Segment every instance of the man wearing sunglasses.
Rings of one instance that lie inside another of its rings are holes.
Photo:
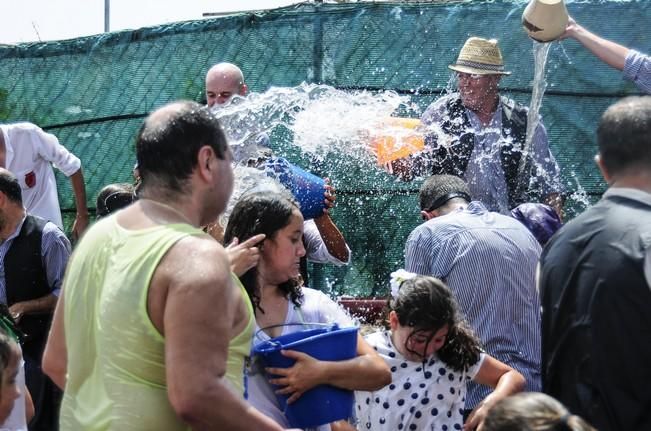
[[[463,179],[450,175],[433,175],[424,182],[420,190],[420,215],[425,221],[411,232],[405,247],[405,270],[419,274],[433,276],[444,281],[454,293],[463,314],[481,340],[486,352],[521,372],[527,380],[526,391],[539,391],[541,387],[540,376],[540,304],[535,283],[535,273],[541,247],[526,227],[514,218],[490,211],[479,201],[471,200],[471,192]],[[491,393],[491,388],[470,383],[465,404],[466,415]]]
[[[426,128],[426,149],[421,154],[394,163],[393,170],[406,181],[415,176],[437,174],[450,174],[464,178],[475,198],[479,200],[490,210],[508,214],[511,209],[524,202],[544,202],[555,208],[559,214],[562,207],[560,173],[559,167],[549,149],[546,130],[541,123],[535,128],[530,146],[526,149],[527,119],[527,108],[499,94],[499,83],[502,77],[511,73],[505,70],[501,52],[496,41],[473,37],[466,41],[455,63],[448,67],[455,72],[458,83],[458,91],[440,98],[427,108],[421,119]]]

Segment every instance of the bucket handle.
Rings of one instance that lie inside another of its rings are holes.
[[[271,340],[273,339],[265,339],[260,336],[261,332],[266,330],[280,327],[293,326],[310,326],[325,327],[329,327],[333,330],[335,330],[339,327],[337,323],[322,323],[292,322],[294,323],[289,323],[272,325],[261,328],[255,332],[254,339],[268,343],[272,346],[277,346],[280,344],[277,342]]]

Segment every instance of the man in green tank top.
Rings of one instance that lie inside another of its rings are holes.
[[[231,153],[219,124],[209,110],[193,102],[176,102],[160,108],[147,118],[138,135],[136,146],[138,165],[142,181],[136,203],[96,223],[81,240],[70,261],[45,353],[43,369],[65,391],[61,411],[62,430],[249,430],[279,430],[278,425],[245,403],[242,396],[244,358],[248,353],[254,321],[251,305],[242,289],[233,283],[226,253],[222,246],[197,228],[217,218],[224,209],[232,190]]]

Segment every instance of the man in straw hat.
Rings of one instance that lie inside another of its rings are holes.
[[[425,151],[409,159],[400,161],[393,166],[396,173],[403,178],[410,179],[415,175],[450,174],[464,178],[468,184],[472,195],[492,211],[508,214],[511,208],[528,201],[540,201],[552,205],[560,214],[561,198],[560,170],[549,149],[546,131],[541,122],[536,128],[530,148],[525,149],[527,126],[527,108],[506,97],[500,96],[498,85],[503,75],[508,75],[496,40],[471,37],[464,44],[455,63],[448,67],[456,73],[458,80],[458,91],[440,98],[427,108],[421,119],[427,127]],[[529,155],[522,159],[522,153]]]

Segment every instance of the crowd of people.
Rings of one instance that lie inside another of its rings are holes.
[[[258,134],[232,149],[228,142],[241,139],[222,127],[214,112],[248,91],[241,69],[231,63],[218,63],[205,74],[207,105],[177,100],[154,111],[144,120],[136,139],[136,184],[118,183],[105,186],[96,199],[97,221],[90,227],[81,162],[51,135],[30,122],[0,126],[0,429],[17,430],[277,430],[294,428],[277,396],[291,404],[322,384],[355,393],[351,417],[318,425],[317,430],[594,430],[651,429],[651,392],[645,388],[650,377],[651,347],[647,338],[651,324],[651,96],[628,97],[607,108],[598,125],[596,162],[609,188],[598,203],[563,226],[564,187],[541,120],[535,129],[530,147],[526,143],[527,109],[499,93],[499,81],[507,72],[497,41],[470,37],[450,68],[457,77],[458,90],[435,101],[421,116],[425,150],[385,166],[403,181],[425,176],[418,198],[422,221],[405,240],[404,269],[392,272],[384,328],[357,334],[355,354],[349,359],[331,362],[292,349],[281,352],[294,363],[288,368],[256,366],[250,352],[259,344],[320,324],[357,325],[331,297],[310,287],[305,260],[346,266],[353,252],[329,214],[335,203],[335,189],[325,185],[322,214],[306,220],[297,199],[287,190],[256,192],[240,195],[226,221],[220,217],[228,205],[234,184],[233,165],[257,166],[273,155],[268,134]],[[591,33],[571,19],[563,37],[576,39],[608,64],[619,69],[645,93],[651,93],[651,58]],[[77,211],[70,242],[64,233],[52,165],[70,178]]]

